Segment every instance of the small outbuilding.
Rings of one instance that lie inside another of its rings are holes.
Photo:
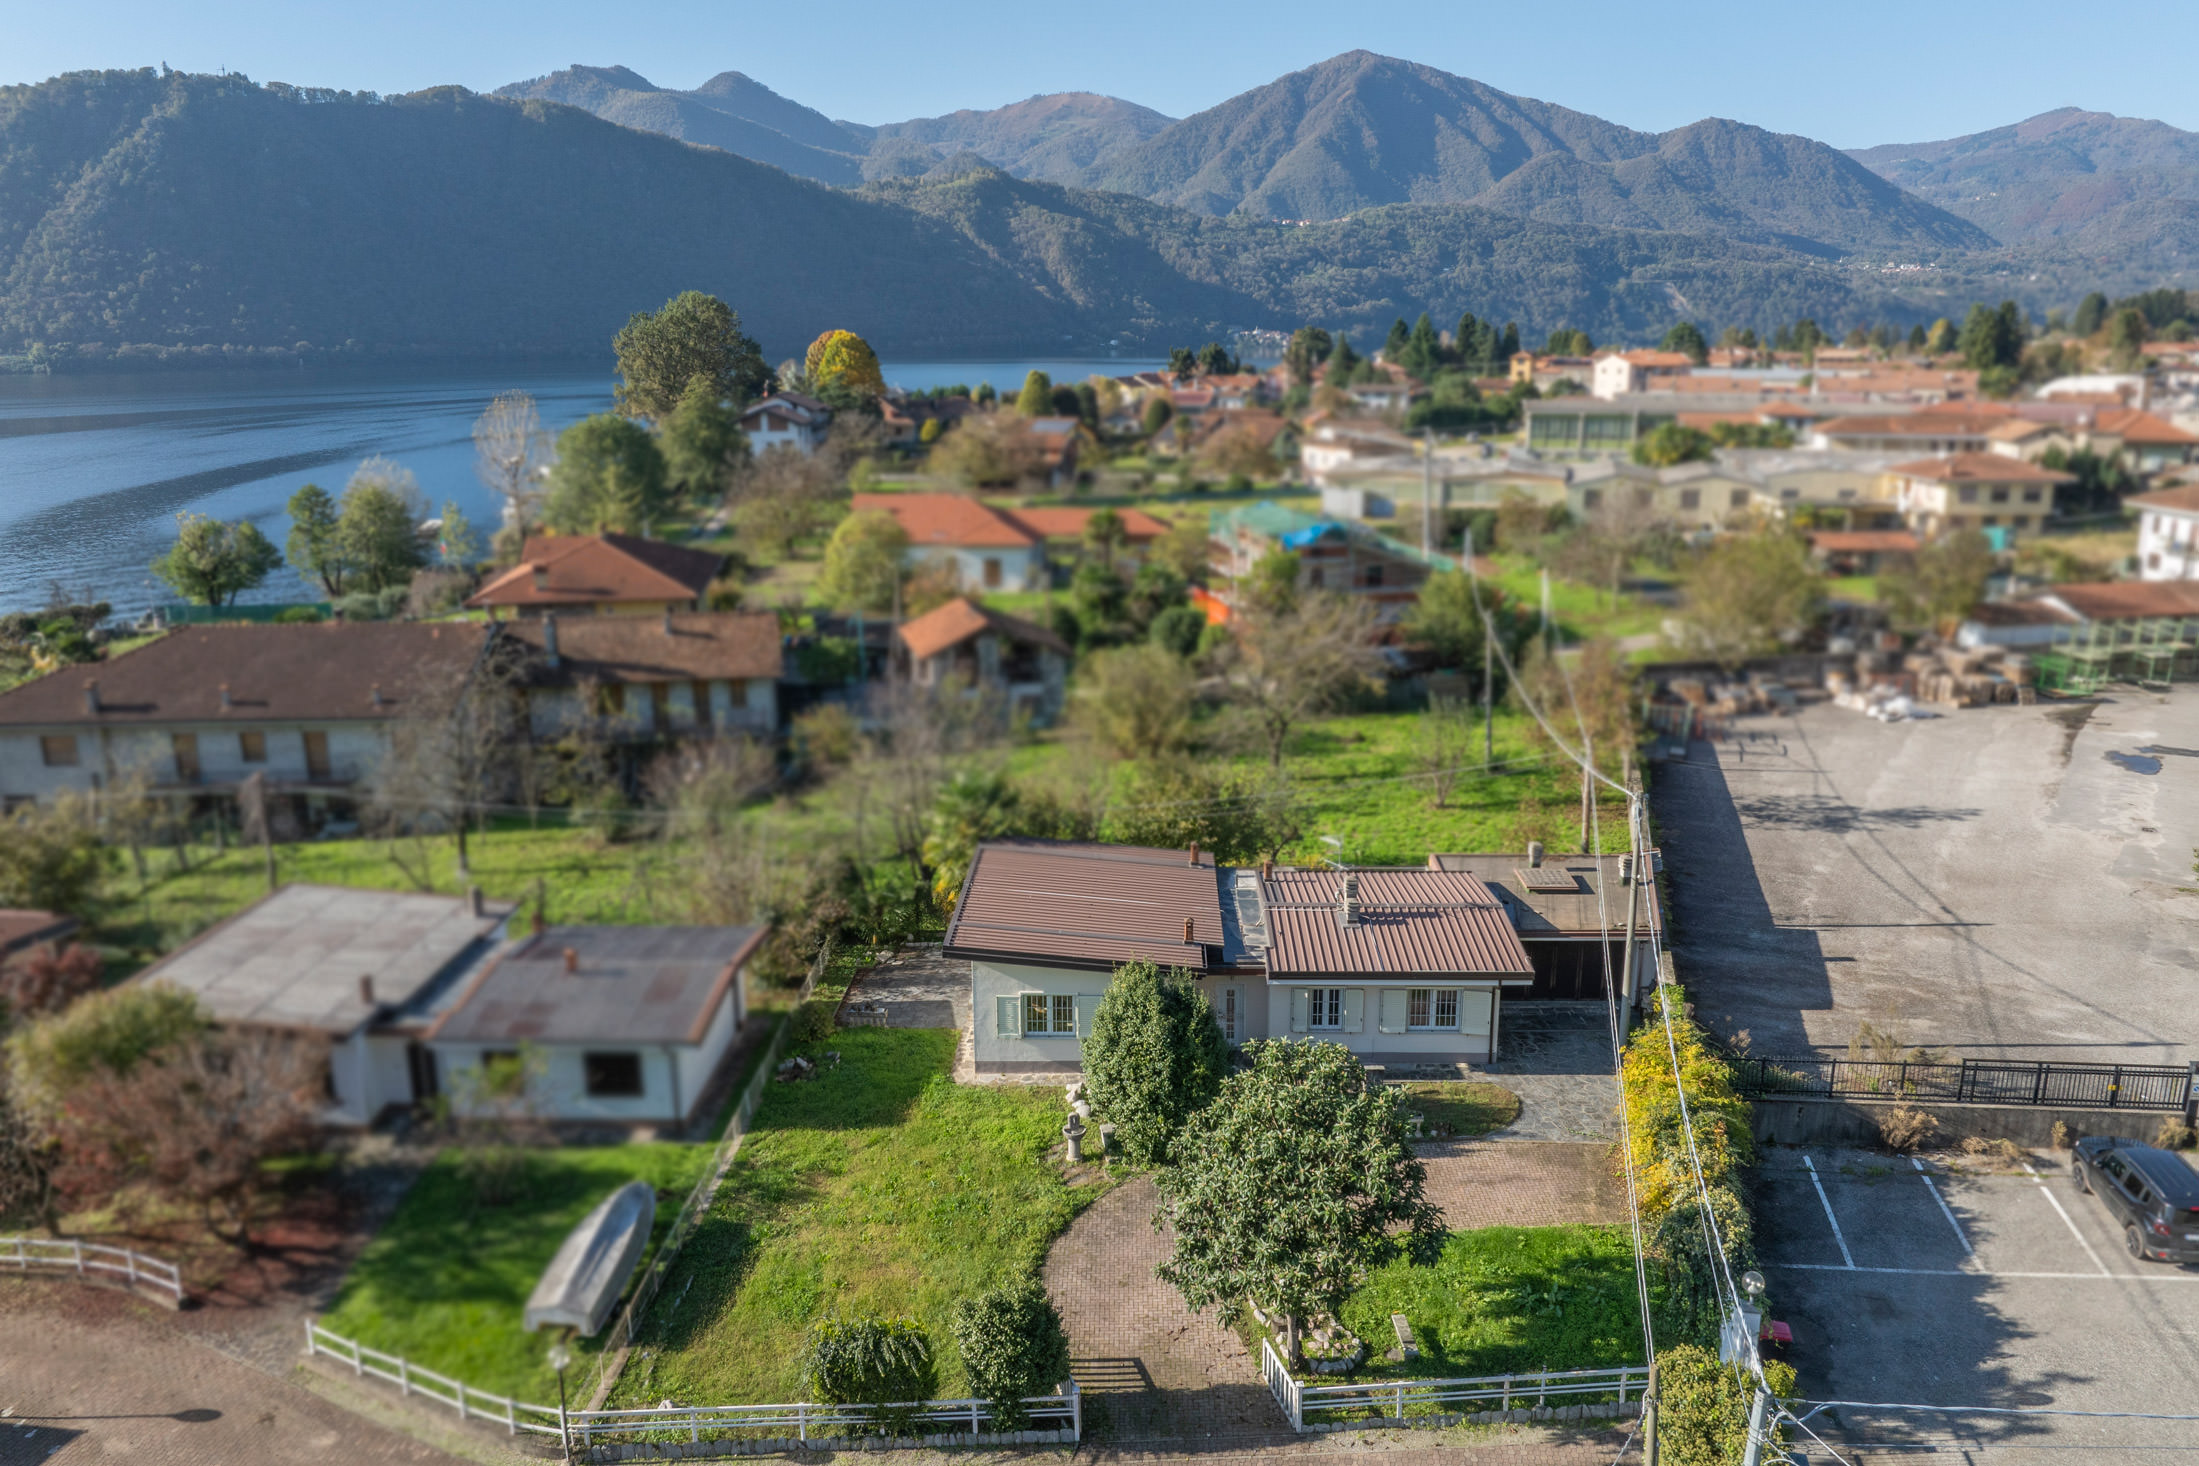
[[[531,1047],[544,1063],[533,1098],[535,1112],[549,1121],[682,1124],[691,1118],[747,1017],[746,966],[766,934],[764,928],[708,926],[557,926],[511,943],[472,977],[426,1037],[440,1064],[452,1075]]]

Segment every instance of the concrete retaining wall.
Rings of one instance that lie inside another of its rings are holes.
[[[2030,1148],[2050,1146],[2056,1121],[2065,1124],[2072,1136],[2105,1135],[2152,1141],[2163,1119],[2181,1119],[2168,1112],[1915,1102],[1908,1107],[1924,1110],[1940,1122],[1932,1143],[1958,1142],[1966,1138],[2005,1139]],[[1759,1143],[1782,1145],[1877,1145],[1880,1141],[1879,1120],[1899,1103],[1807,1098],[1754,1101],[1752,1132]]]
[[[713,1459],[739,1456],[842,1452],[874,1452],[913,1449],[1075,1445],[1078,1437],[1072,1429],[984,1433],[955,1432],[916,1437],[810,1437],[806,1441],[794,1438],[722,1438],[693,1441],[618,1443],[593,1446],[579,1453],[588,1462],[643,1461]]]

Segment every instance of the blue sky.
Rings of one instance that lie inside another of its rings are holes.
[[[2199,97],[2183,62],[2199,44],[2199,5],[2140,2],[2091,12],[2044,0],[1957,4],[1633,3],[1346,5],[1279,0],[1256,6],[890,4],[856,0],[815,7],[660,0],[382,0],[340,3],[0,0],[0,82],[36,81],[65,70],[160,64],[193,71],[240,70],[256,80],[396,92],[451,82],[482,90],[577,63],[628,65],[663,86],[692,86],[719,70],[739,70],[827,114],[875,124],[1068,89],[1107,92],[1180,116],[1339,52],[1361,47],[1428,63],[1506,89],[1655,131],[1716,114],[1849,147],[1960,135],[2070,104],[2199,129]]]

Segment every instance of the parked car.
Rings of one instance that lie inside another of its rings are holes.
[[[2126,1248],[2136,1258],[2199,1265],[2199,1175],[2175,1153],[2136,1141],[2111,1137],[2088,1137],[2075,1144],[2071,1163],[2072,1175],[2080,1189],[2099,1195],[2123,1228]]]

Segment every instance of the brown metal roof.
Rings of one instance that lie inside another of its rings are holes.
[[[43,943],[62,941],[78,930],[79,922],[73,917],[48,911],[10,908],[0,910],[0,957]]]
[[[1472,875],[1432,869],[1277,870],[1265,879],[1268,974],[1272,980],[1322,976],[1463,976],[1526,979],[1533,968],[1503,906],[1484,883]],[[1348,926],[1339,910],[1347,875],[1356,879],[1356,910]]]
[[[323,721],[380,720],[414,712],[416,695],[461,685],[482,651],[489,628],[475,623],[333,622],[296,625],[215,625],[182,628],[104,662],[68,666],[0,694],[0,725],[123,725],[233,721],[257,724],[273,719]]]
[[[1036,841],[986,843],[978,849],[945,937],[948,955],[1100,969],[1139,959],[1206,972],[1224,939],[1217,871],[1211,855],[1137,847]],[[1185,920],[1192,921],[1193,940],[1184,941]]]
[[[548,628],[543,617],[499,623],[499,634],[530,649],[529,681],[548,686],[588,679],[610,683],[644,683],[695,680],[776,679],[784,667],[778,618],[769,612],[683,612],[670,615],[587,615],[556,618],[559,667],[548,668],[544,652]]]
[[[432,1040],[467,1043],[699,1043],[736,973],[765,935],[761,927],[709,927],[582,926],[549,928],[499,955],[428,1035]],[[575,970],[566,970],[565,951],[574,952]]]
[[[1600,865],[1594,857],[1545,857],[1544,868],[1561,868],[1576,877],[1575,889],[1565,892],[1530,891],[1517,873],[1528,864],[1525,854],[1499,853],[1445,854],[1430,855],[1430,867],[1449,872],[1469,873],[1484,883],[1507,909],[1515,930],[1523,939],[1594,938],[1602,929],[1623,937],[1626,921],[1627,888],[1618,881],[1618,857],[1606,856]],[[1642,885],[1642,909],[1635,928],[1641,935],[1661,930],[1661,917],[1654,882]],[[1600,904],[1598,897],[1599,882],[1608,882],[1607,893]]]

